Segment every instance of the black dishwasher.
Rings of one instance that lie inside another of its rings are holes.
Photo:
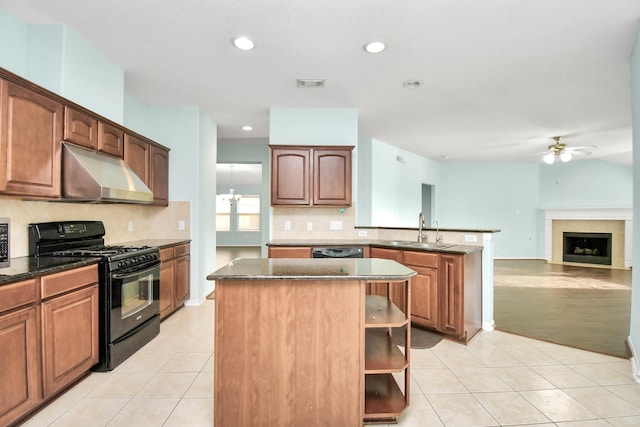
[[[312,258],[363,258],[364,251],[362,247],[317,247],[312,249]]]

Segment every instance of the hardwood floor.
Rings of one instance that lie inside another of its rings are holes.
[[[494,265],[494,317],[497,330],[615,356],[627,358],[631,356],[625,341],[629,335],[631,300],[631,271],[549,264],[541,260],[495,260]]]

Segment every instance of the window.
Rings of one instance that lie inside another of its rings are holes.
[[[230,203],[228,194],[216,195],[216,231],[260,231],[260,195],[242,195],[235,203]]]
[[[242,196],[237,204],[238,231],[260,231],[260,197],[256,195],[250,195],[248,196]]]
[[[231,218],[231,206],[226,195],[216,195],[216,231],[230,231],[231,229],[230,216]]]

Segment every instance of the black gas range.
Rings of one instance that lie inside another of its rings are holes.
[[[111,370],[121,363],[156,336],[159,332],[159,274],[160,258],[158,248],[147,246],[104,245],[105,228],[101,221],[62,221],[29,224],[29,255],[37,257],[96,257],[100,259],[99,264],[100,361],[93,369],[99,371]]]

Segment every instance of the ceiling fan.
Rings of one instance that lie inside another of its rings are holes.
[[[574,156],[585,157],[592,153],[584,150],[588,148],[595,148],[595,146],[569,147],[566,143],[560,143],[562,136],[554,136],[553,139],[555,143],[548,146],[548,150],[543,157],[544,162],[548,164],[552,164],[558,160],[558,159],[563,162],[569,162]]]

